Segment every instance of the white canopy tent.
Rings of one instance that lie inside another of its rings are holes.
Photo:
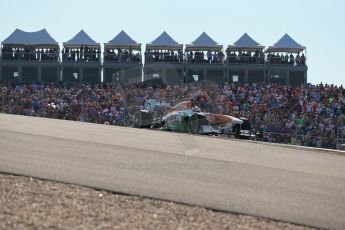
[[[279,41],[272,46],[269,46],[269,47],[266,52],[285,52],[298,53],[306,49],[306,47],[298,43],[287,34],[285,34]]]
[[[29,32],[23,31],[19,29],[16,29],[13,33],[2,42],[3,45],[15,47],[23,47],[32,46],[42,48],[57,48],[59,47],[57,42],[50,36],[48,32],[44,29],[34,32]]]
[[[122,31],[111,40],[107,43],[104,44],[105,48],[105,49],[110,48],[119,48],[137,50],[141,51],[141,44],[132,39],[129,35],[122,30]]]
[[[155,50],[153,49],[162,50],[166,49],[169,50],[182,50],[183,48],[183,44],[180,44],[173,39],[167,32],[163,31],[163,33],[150,43],[146,44],[146,49],[148,49]]]
[[[219,51],[224,47],[215,41],[208,35],[204,32],[200,35],[200,36],[191,43],[186,45],[186,51],[194,51],[199,50],[203,51],[208,50],[215,51]]]
[[[81,30],[80,32],[76,34],[73,38],[68,41],[63,43],[64,47],[75,48],[80,48],[81,46],[85,46],[85,45],[89,47],[100,48],[100,43],[95,42],[84,30]]]
[[[228,46],[229,49],[233,51],[239,51],[237,50],[247,51],[251,51],[262,50],[266,47],[257,42],[253,39],[246,33],[245,33],[233,44]]]

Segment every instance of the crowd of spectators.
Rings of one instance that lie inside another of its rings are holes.
[[[2,59],[5,60],[12,60],[33,61],[55,61],[59,60],[59,52],[57,48],[44,49],[42,48],[40,49],[31,47],[21,48],[14,48],[7,46],[3,46],[2,49]]]
[[[73,62],[80,61],[86,61],[84,62],[93,61],[93,62],[100,61],[101,59],[101,54],[100,47],[98,48],[89,48],[89,47],[85,45],[86,46],[82,46],[78,49],[74,48],[64,47],[61,52],[62,54],[62,60],[65,61],[69,61]]]
[[[227,48],[226,52],[227,54],[227,63],[234,64],[265,64],[265,54],[261,51],[257,50],[254,52],[249,52],[251,51],[245,52],[239,51],[237,52],[228,50]]]
[[[131,49],[111,49],[107,48],[105,51],[104,56],[105,61],[116,62],[131,62],[140,63],[141,61],[141,56],[139,51],[138,50],[135,54]]]
[[[89,85],[77,84],[73,85],[57,84],[51,84],[45,85],[39,84],[35,85],[2,85],[2,88],[6,95],[5,100],[5,112],[12,114],[17,114],[42,117],[80,121],[84,122],[103,123],[107,121],[115,125],[125,125],[125,120],[124,95],[118,95],[113,92],[113,88],[109,85]]]
[[[274,53],[270,53],[268,54],[267,55],[267,63],[270,64],[280,64],[301,65],[305,65],[306,63],[306,58],[304,54],[301,55],[297,54],[294,56],[291,52],[290,55],[287,53],[284,55],[283,53],[279,54],[280,53],[272,54]]]
[[[173,62],[178,63],[182,63],[183,62],[183,58],[184,56],[182,50],[175,51],[173,50],[153,50],[147,49],[144,54],[145,56],[145,62],[151,63],[154,62],[168,62],[172,63]]]
[[[196,96],[198,105],[202,110],[214,113],[227,114],[240,117],[247,117],[251,122],[253,130],[263,133],[261,140],[265,141],[328,148],[336,148],[338,138],[343,136],[338,133],[345,128],[345,88],[327,84],[292,86],[273,84],[253,84],[249,85],[227,84],[205,84],[199,83],[180,86],[146,86],[139,83],[127,86],[122,86],[115,84],[95,84],[97,85],[56,83],[57,84],[20,85],[0,84],[4,97],[4,112],[11,114],[16,114],[99,123],[109,123],[115,125],[129,126],[131,118],[135,111],[142,109],[146,99],[152,98],[167,102],[173,105],[188,98],[191,94]]]
[[[227,63],[234,64],[268,64],[291,65],[305,65],[306,63],[306,58],[304,54],[300,55],[301,54],[291,54],[285,53],[285,55],[282,53],[268,53],[266,56],[264,52],[257,50],[254,52],[231,51],[228,49],[226,50],[227,58]]]
[[[225,54],[221,51],[213,51],[209,50],[207,51],[191,51],[186,53],[186,59],[188,63],[209,63],[207,64],[216,63],[224,63]]]
[[[257,50],[253,52],[232,51],[228,49],[226,51],[226,63],[233,64],[255,64],[306,65],[306,58],[304,54],[280,53],[270,53],[266,54],[261,51]],[[189,51],[184,54],[182,50],[175,51],[173,50],[151,50],[147,49],[144,54],[146,63],[159,62],[170,62],[181,63],[185,61],[188,63],[224,63],[225,55],[222,51]],[[24,48],[14,48],[4,45],[2,48],[2,60],[18,60],[41,61],[54,61],[59,60],[59,52],[57,48],[43,49],[32,48],[28,47]],[[61,52],[63,61],[69,61],[73,62],[82,61],[101,61],[101,53],[100,48],[90,48],[85,45],[77,49],[73,48],[64,47]],[[135,53],[130,49],[114,49],[106,48],[104,54],[104,60],[112,62],[141,62],[141,56],[139,51]]]

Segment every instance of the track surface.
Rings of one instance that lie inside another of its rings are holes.
[[[124,193],[168,200],[207,207],[215,209],[265,217],[310,226],[335,229],[345,229],[345,157],[333,154],[327,154],[315,151],[288,148],[174,133],[162,132],[57,120],[0,114],[0,171],[4,172],[72,183]]]

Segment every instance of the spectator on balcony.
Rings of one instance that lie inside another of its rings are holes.
[[[300,65],[300,61],[301,59],[299,54],[297,54],[296,57],[296,65]]]
[[[73,48],[70,52],[70,60],[74,62],[76,59],[76,52]]]
[[[230,50],[228,47],[225,52],[227,57],[227,60],[226,60],[229,64],[230,62],[230,58],[229,58],[231,54]]]
[[[301,66],[302,65],[306,65],[305,64],[306,59],[304,54],[302,54],[300,61]]]
[[[145,61],[147,62],[151,62],[149,55],[150,57],[150,50],[146,50],[144,53]]]
[[[236,63],[237,57],[236,53],[232,51],[230,54],[229,58],[229,62],[232,63]]]
[[[212,53],[209,49],[207,52],[207,57],[208,63],[211,63],[212,61]]]
[[[89,47],[85,45],[83,50],[81,51],[83,59],[81,60],[88,61],[90,60],[90,53],[91,55],[90,51],[91,52]]]
[[[188,63],[192,63],[193,61],[193,55],[192,51],[190,51],[187,56],[187,59]]]
[[[242,51],[239,51],[236,57],[236,63],[243,63]]]
[[[121,62],[139,62],[140,60],[140,55],[139,53],[135,54],[133,53],[132,49],[121,49],[119,48],[116,50],[111,49],[107,48],[104,53],[104,57],[106,61]],[[101,53],[99,49],[93,48],[89,48],[89,53],[90,54],[86,55],[86,60],[91,61],[100,61],[100,59]],[[147,62],[149,62],[151,57],[152,57],[151,52],[152,51],[146,50],[144,54]]]
[[[72,61],[83,61],[83,53],[82,49],[75,49],[75,60]]]
[[[218,52],[219,63],[223,63],[224,62],[225,54],[221,51]]]
[[[251,57],[251,56],[250,52],[245,52],[247,53],[243,53],[243,63],[248,64],[249,64]]]
[[[281,53],[280,56],[280,63],[278,64],[285,64],[285,57],[283,53]]]
[[[160,60],[162,62],[169,62],[170,60],[170,54],[168,54],[168,53],[165,49],[164,53],[163,51],[161,51],[161,55]]]
[[[169,51],[165,51],[164,54],[164,61],[167,62],[172,62],[173,60],[173,56],[174,56],[173,52],[172,52],[168,50]]]
[[[289,59],[289,63],[292,65],[294,65],[294,60],[295,62],[293,54],[291,52]]]
[[[212,62],[210,63],[218,63],[218,56],[217,52],[213,52],[212,55]]]
[[[78,49],[74,49],[75,53],[75,59],[72,61],[81,61],[83,60],[84,48],[82,44],[81,47]]]
[[[69,60],[69,53],[70,51],[68,47],[64,48],[63,47],[62,54],[63,52],[62,56],[63,54],[63,59],[64,61]]]
[[[24,58],[23,59],[25,60],[29,60],[30,49],[27,47],[25,48],[24,49]]]
[[[183,52],[180,48],[180,50],[178,50],[178,62],[182,63],[183,61]]]
[[[2,48],[2,59],[7,60],[12,60],[13,58],[13,51],[14,53],[13,49],[4,45]]]
[[[264,52],[260,52],[260,64],[265,64],[265,53]]]

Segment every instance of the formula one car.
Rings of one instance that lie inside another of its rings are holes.
[[[203,112],[194,104],[193,100],[189,101],[183,101],[172,107],[167,103],[158,101],[154,99],[150,99],[145,102],[144,109],[136,112],[133,117],[133,126],[139,128],[159,128],[163,130],[181,132],[185,132],[195,134],[200,134],[219,135],[217,134],[233,135],[238,138],[242,138],[249,139],[251,136],[251,125],[248,119],[242,117],[238,118],[232,116],[219,114],[214,114]]]

